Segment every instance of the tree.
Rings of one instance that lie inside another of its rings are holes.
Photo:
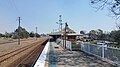
[[[36,33],[36,36],[37,38],[40,37],[40,34]]]
[[[97,39],[97,31],[96,30],[92,30],[88,33],[89,35],[89,36],[92,40]]]
[[[111,41],[110,32],[107,32],[103,33],[102,38],[103,36],[104,40],[106,40]]]
[[[99,29],[97,30],[98,32],[98,34],[103,34],[103,30]]]
[[[31,37],[35,37],[35,33],[34,32],[30,32],[29,36]]]
[[[112,40],[113,41],[117,42],[120,46],[120,30],[115,31],[117,30],[113,31],[110,33]]]
[[[115,19],[119,19],[120,15],[120,0],[89,0],[92,2],[90,3],[92,7],[96,8],[97,10],[102,9],[106,7],[109,9],[114,16],[115,17],[117,18]],[[120,24],[117,24],[116,22],[116,26],[118,30],[113,31],[111,32],[109,38],[110,36],[110,40],[118,42],[119,45],[120,43]]]
[[[89,0],[91,1],[91,5],[95,8],[99,9],[97,10],[102,9],[106,7],[109,8],[112,13],[117,16],[120,16],[120,0]]]
[[[28,38],[29,36],[29,32],[27,32],[25,28],[20,27],[19,29],[20,29],[20,38]],[[19,30],[17,28],[14,33],[15,34],[14,37],[17,38],[18,38],[18,32]]]
[[[85,34],[85,31],[81,30],[80,33],[81,34]]]
[[[12,36],[12,34],[7,32],[5,32],[5,37],[7,38],[11,38]]]
[[[5,38],[5,34],[1,34],[3,35],[1,36]]]
[[[92,7],[97,9],[98,10],[105,8],[105,7],[108,8],[109,12],[110,12],[112,17],[114,17],[117,21],[120,17],[120,0],[90,0],[90,3]],[[119,31],[120,29],[120,24],[116,23],[116,27]]]
[[[1,39],[2,35],[0,32],[0,37]]]
[[[97,39],[102,40],[104,39],[105,35],[101,29],[98,29],[97,32]]]

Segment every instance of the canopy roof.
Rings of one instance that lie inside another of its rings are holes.
[[[71,29],[67,26],[66,29],[66,33],[77,33],[75,31]],[[62,31],[54,32],[57,33],[63,34],[65,32],[65,28],[63,28]]]
[[[67,26],[66,29],[66,33],[68,34],[72,34],[70,35],[74,34],[75,36],[76,32],[75,31],[71,29]],[[65,28],[63,28],[62,31],[55,32],[50,34],[51,35],[63,35],[65,32]],[[77,33],[77,35],[78,35],[78,34]]]

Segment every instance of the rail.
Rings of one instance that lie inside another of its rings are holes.
[[[28,56],[27,54],[23,57],[18,58],[18,60],[16,60],[13,62],[11,63],[13,64],[8,65],[12,67],[18,65],[16,64],[22,63],[20,61],[24,60],[22,59],[26,57],[29,58],[31,54],[32,55],[34,52],[38,51],[39,47],[41,47],[41,46],[45,41],[46,43],[47,39],[42,39],[38,42],[36,42],[26,46],[20,48],[9,52],[5,54],[0,56],[0,64],[3,64],[5,60],[6,61],[9,60],[9,59],[14,57],[15,55],[17,57],[18,54],[22,54],[20,53],[27,51],[25,50],[29,50],[29,48],[37,48],[34,50],[35,49],[31,50],[31,52],[29,54]],[[37,45],[39,42],[40,46]],[[42,47],[43,49],[44,47],[45,46]],[[34,45],[33,46],[33,44],[34,44]],[[41,49],[41,51],[42,51],[42,50]],[[14,66],[11,66],[12,65]]]
[[[45,45],[48,40],[44,41],[43,42],[43,43],[37,46],[36,47],[36,48],[31,51],[33,52],[28,53],[30,54],[26,56],[28,57],[26,57],[20,62],[19,63],[16,67],[26,66],[33,67],[33,66],[35,63],[39,55],[41,55],[41,53],[43,50]],[[29,64],[30,63],[32,64]]]

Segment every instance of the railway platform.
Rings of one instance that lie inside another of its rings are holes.
[[[55,48],[56,44],[55,42],[49,42],[47,46],[48,46],[46,54],[44,52],[44,56],[42,56],[43,58],[42,59],[44,58],[44,61],[39,63],[37,64],[39,65],[35,64],[37,65],[33,67],[35,67],[115,67],[109,63],[108,63],[97,58],[93,56],[92,56],[80,51],[72,51],[63,49],[59,44],[58,47],[60,48]],[[42,66],[41,65],[41,64],[42,62]]]

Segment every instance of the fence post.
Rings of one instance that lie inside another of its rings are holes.
[[[88,44],[88,51],[90,54],[90,44]]]
[[[72,44],[70,40],[70,49],[72,52]]]
[[[64,43],[63,41],[64,41],[62,38],[62,48]]]
[[[102,44],[102,57],[104,61],[104,44]]]

